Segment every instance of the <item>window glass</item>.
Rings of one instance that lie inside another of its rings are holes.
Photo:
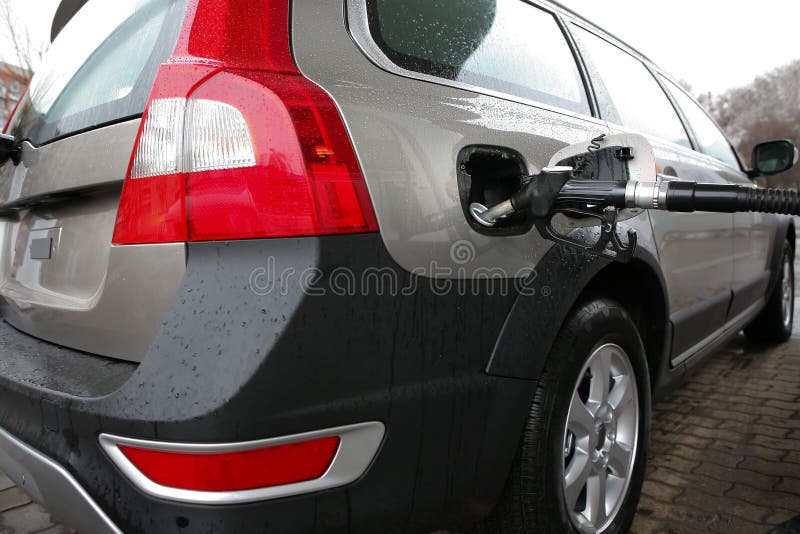
[[[520,0],[369,0],[370,27],[374,38],[389,59],[405,69],[506,93],[586,114],[590,113],[586,92],[572,52],[554,16]]]
[[[609,42],[577,26],[573,26],[575,36],[588,67],[597,96],[602,117],[611,122],[690,148],[691,144],[681,121],[670,101],[654,77],[641,61]]]
[[[187,0],[89,0],[62,31],[54,42],[44,64],[31,81],[30,89],[12,126],[12,133],[19,138],[27,138],[38,144],[72,133],[118,120],[142,114],[158,67],[169,55],[174,47]]]
[[[694,134],[698,144],[698,149],[703,153],[719,160],[737,169],[741,167],[726,137],[718,127],[699,105],[682,90],[668,80],[664,80],[688,122]]]

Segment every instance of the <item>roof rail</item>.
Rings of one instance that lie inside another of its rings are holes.
[[[610,37],[629,48],[643,58],[652,63],[651,59],[631,45],[617,36],[606,30],[584,16],[570,8],[565,6],[559,0],[548,0],[546,1],[555,6],[559,9],[584,22],[602,31]]]

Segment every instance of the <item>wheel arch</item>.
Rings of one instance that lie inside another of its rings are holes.
[[[665,284],[657,263],[653,266],[649,260],[640,256],[627,264],[614,263],[606,267],[594,277],[582,292],[580,301],[600,297],[606,297],[619,303],[631,317],[636,325],[642,339],[648,365],[651,391],[655,390],[659,376],[667,357],[670,344],[669,325],[669,310]]]
[[[770,267],[770,280],[767,288],[766,295],[770,295],[772,292],[778,279],[778,274],[781,268],[781,262],[783,250],[782,242],[788,241],[792,250],[793,255],[796,250],[796,231],[793,217],[789,216],[778,216],[775,228],[775,233],[769,267]]]
[[[537,265],[535,282],[530,295],[520,295],[511,310],[498,339],[486,368],[487,374],[535,380],[539,377],[556,336],[573,308],[586,300],[597,297],[609,298],[619,302],[631,316],[642,334],[649,368],[651,385],[654,390],[667,359],[671,339],[666,286],[656,257],[644,248],[639,248],[634,259],[625,265],[574,251],[561,246],[554,246]]]

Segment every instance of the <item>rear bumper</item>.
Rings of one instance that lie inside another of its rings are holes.
[[[127,532],[160,532],[176,530],[227,532],[410,532],[457,526],[480,518],[492,508],[504,486],[535,387],[535,381],[487,375],[485,369],[516,296],[491,287],[497,280],[481,280],[476,291],[441,293],[421,279],[411,292],[346,287],[349,275],[337,276],[344,268],[361,282],[377,271],[395,276],[399,288],[408,287],[413,278],[390,259],[377,233],[368,235],[190,244],[187,271],[174,305],[142,363],[137,366],[65,350],[32,339],[0,322],[0,426],[62,466],[116,526]],[[166,499],[143,492],[111,460],[98,441],[101,434],[179,443],[232,443],[293,435],[373,421],[385,424],[385,436],[375,457],[362,477],[344,486],[260,501],[225,505],[202,505]],[[311,268],[316,276],[301,278]]]
[[[101,534],[121,532],[77,481],[60,465],[0,428],[0,469],[4,472],[35,500],[45,506],[51,514],[62,519],[67,523],[81,532]]]

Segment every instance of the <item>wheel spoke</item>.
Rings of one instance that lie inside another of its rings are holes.
[[[589,454],[577,448],[565,472],[565,500],[569,511],[574,510],[577,500],[586,484],[591,470],[591,464]]]
[[[631,448],[619,442],[614,442],[608,453],[608,466],[614,475],[618,477],[624,478],[628,475],[628,470],[631,460]]]
[[[601,469],[596,473],[589,477],[587,481],[586,507],[585,514],[591,524],[597,528],[601,527],[606,518],[606,507],[607,473],[606,469]]]
[[[590,398],[592,402],[597,403],[602,406],[608,401],[611,358],[611,353],[609,349],[605,349],[598,352],[590,364],[592,375],[590,386]]]
[[[610,390],[608,401],[611,407],[615,410],[621,410],[634,400],[634,394],[632,382],[630,376],[625,375],[617,378],[613,388]]]
[[[791,268],[790,264],[791,260],[789,256],[785,256],[784,261],[782,275],[782,293],[781,297],[782,301],[782,305],[781,309],[784,327],[788,327],[792,319],[793,289],[793,280],[791,274]]]
[[[578,439],[589,435],[593,425],[593,414],[580,398],[576,391],[572,396],[572,401],[569,412],[568,430],[572,431]]]

